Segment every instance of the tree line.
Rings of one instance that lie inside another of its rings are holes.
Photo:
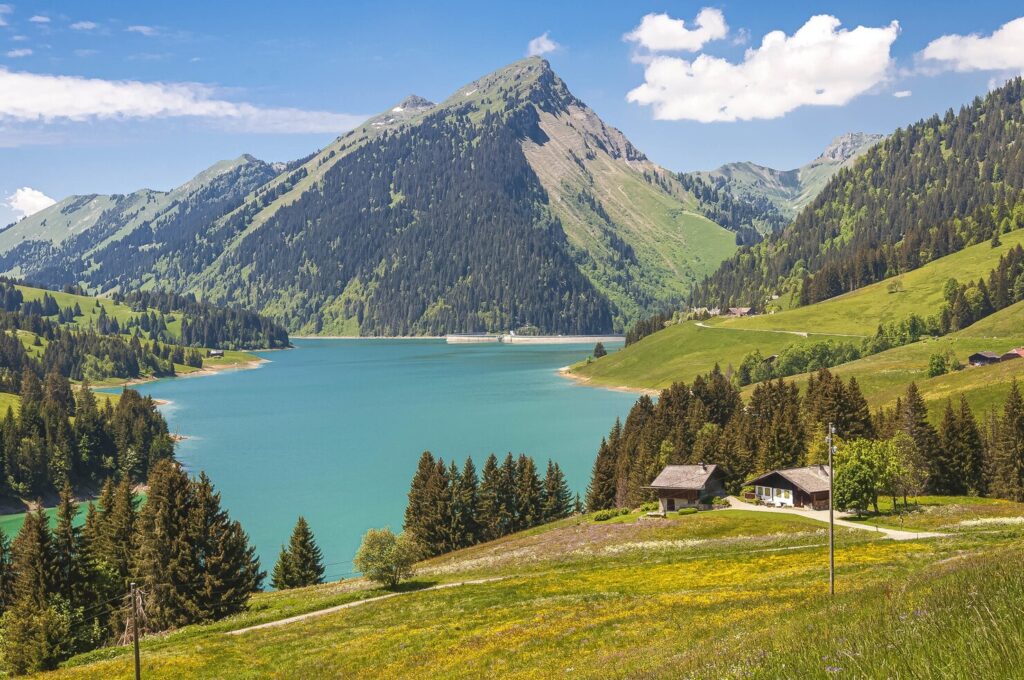
[[[456,550],[568,516],[576,509],[576,503],[558,464],[549,460],[543,478],[539,475],[536,464],[532,458],[522,454],[514,458],[510,452],[501,462],[494,454],[488,456],[479,477],[472,459],[468,457],[461,468],[453,460],[449,465],[426,450],[421,456],[410,486],[404,522],[404,532],[419,548],[424,558]]]
[[[988,495],[1024,501],[1024,409],[1017,384],[1013,384],[1002,411],[987,414],[982,426],[963,397],[955,404],[949,401],[939,429],[929,423],[927,406],[913,382],[893,407],[871,413],[854,377],[845,382],[824,368],[809,378],[804,396],[795,383],[779,379],[758,384],[745,404],[733,383],[717,367],[709,374],[697,377],[691,385],[679,382],[664,390],[656,402],[646,395],[637,400],[623,424],[617,420],[597,452],[586,499],[588,511],[637,506],[654,498],[646,487],[666,464],[717,463],[726,475],[726,488],[735,494],[749,479],[765,471],[826,462],[825,441],[826,423],[834,423],[842,440],[888,441],[906,436],[911,445],[900,448],[906,455],[904,465],[920,483],[918,493]]]
[[[74,522],[78,509],[68,485],[63,488],[53,530],[42,509],[26,514],[25,522],[12,543],[0,532],[0,644],[6,670],[14,674],[43,671],[73,655],[125,638],[130,608],[126,598],[132,581],[140,586],[142,603],[141,632],[150,633],[218,619],[242,610],[265,576],[246,534],[221,506],[220,497],[205,474],[192,480],[174,460],[162,459],[149,471],[147,497],[141,508],[127,476],[116,484],[107,480],[96,503],[89,503],[83,527]]]
[[[1024,80],[1018,77],[955,112],[951,110],[898,130],[860,157],[853,167],[838,171],[818,196],[789,226],[755,246],[742,248],[694,291],[694,303],[710,306],[757,305],[789,281],[800,285],[802,304],[813,303],[916,268],[925,263],[1024,226],[1024,108]]]

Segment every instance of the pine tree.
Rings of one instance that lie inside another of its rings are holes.
[[[26,602],[39,609],[48,606],[50,593],[56,592],[58,580],[53,544],[53,538],[48,526],[48,521],[41,508],[33,512],[26,513],[22,527],[12,544],[12,569],[15,575],[13,586],[13,597],[16,602]]]
[[[458,506],[458,521],[464,532],[464,541],[461,547],[472,545],[481,541],[481,528],[477,516],[477,512],[479,505],[479,482],[475,466],[471,458],[467,457],[460,475],[460,482],[457,490]]]
[[[287,575],[286,586],[290,588],[303,587],[322,583],[325,571],[322,553],[316,542],[312,531],[304,517],[300,516],[297,521],[292,533],[286,552],[287,558],[285,565],[285,571]],[[275,567],[275,578],[277,569]]]
[[[615,475],[615,453],[609,445],[603,438],[593,467],[590,483],[587,488],[586,505],[588,511],[593,512],[598,510],[609,509],[615,507],[615,494],[616,490]]]
[[[0,616],[4,613],[8,607],[12,604],[14,591],[13,587],[14,573],[12,564],[11,545],[5,533],[0,528]]]
[[[280,550],[278,559],[272,572],[271,583],[275,589],[280,590],[291,588],[294,581],[291,565],[290,554],[286,547],[282,545]]]
[[[557,464],[549,459],[546,472],[543,489],[543,497],[542,516],[544,523],[567,517],[573,512],[573,497],[563,473]]]
[[[515,517],[514,532],[540,524],[543,518],[542,509],[542,488],[533,459],[521,453],[516,462],[514,487],[516,512]]]
[[[219,496],[206,474],[202,472],[195,486],[195,503],[190,525],[191,541],[201,560],[200,580],[196,595],[201,611],[200,620],[218,619],[242,610],[251,594],[258,590],[264,576],[254,547],[249,544],[248,537],[238,522],[231,520],[227,512],[221,508]]]
[[[903,431],[909,435],[918,449],[920,458],[928,462],[928,480],[927,487],[930,492],[941,477],[939,455],[939,437],[935,430],[928,421],[927,407],[915,383],[911,382],[907,389],[902,406],[901,418]]]
[[[53,537],[53,547],[56,575],[55,590],[64,597],[71,607],[83,607],[87,603],[90,578],[81,531],[74,522],[78,509],[69,484],[65,484],[61,492],[57,512],[57,522]]]
[[[159,461],[153,466],[148,479],[149,495],[139,517],[140,535],[136,572],[141,577],[146,596],[147,623],[151,630],[164,630],[182,626],[201,619],[203,611],[195,595],[200,583],[200,560],[191,543],[193,536],[189,529],[196,502],[194,491],[186,473],[178,464],[165,459]]]
[[[482,474],[478,494],[476,517],[479,528],[479,540],[484,541],[489,541],[501,536],[500,521],[500,470],[497,458],[492,452],[486,460],[482,470]]]
[[[1017,382],[1013,381],[1003,408],[1003,413],[997,422],[992,440],[992,461],[989,486],[991,494],[1010,500],[1024,501],[1024,403]]]
[[[980,429],[965,396],[961,393],[960,402],[959,424],[960,434],[959,450],[963,453],[958,463],[966,492],[975,495],[983,495],[986,491],[984,481],[984,444]]]
[[[960,422],[958,415],[953,408],[951,400],[947,400],[939,432],[940,438],[940,445],[936,450],[936,454],[932,464],[931,488],[933,492],[946,495],[962,495],[966,489],[965,481],[962,475],[962,462],[968,453],[961,449],[962,440]]]
[[[404,532],[419,543],[424,543],[427,537],[425,527],[429,512],[426,497],[426,487],[434,468],[435,462],[433,455],[428,451],[424,451],[421,455],[418,465],[410,486],[403,527]]]
[[[497,485],[497,498],[498,516],[496,537],[504,536],[518,530],[518,517],[517,478],[516,463],[510,451],[505,457],[499,469]]]

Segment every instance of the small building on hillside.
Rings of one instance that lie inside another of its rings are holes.
[[[742,317],[749,316],[753,315],[753,311],[751,307],[733,307],[728,310],[729,315],[738,317]]]
[[[224,357],[224,350],[220,349],[209,349],[207,355],[208,357],[215,358],[220,357]]]
[[[755,498],[768,505],[795,507],[809,507],[813,509],[827,509],[829,500],[829,487],[830,467],[825,464],[805,467],[774,470],[761,475],[746,483],[755,487]]]
[[[698,464],[694,465],[667,465],[647,488],[655,490],[662,513],[688,507],[694,507],[700,504],[701,499],[725,496],[723,471],[716,465]]]
[[[998,363],[1000,360],[1000,355],[990,351],[981,351],[970,355],[967,360],[971,366],[980,366]]]
[[[1024,357],[1024,347],[1009,350],[1000,357],[1000,361],[1006,361],[1010,360],[1017,359]]]

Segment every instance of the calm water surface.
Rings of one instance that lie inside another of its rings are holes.
[[[178,445],[178,456],[191,471],[206,470],[233,516],[241,521],[258,549],[264,568],[269,572],[298,515],[307,517],[323,550],[329,579],[347,575],[362,532],[371,527],[401,528],[408,486],[420,454],[425,448],[448,460],[472,455],[479,471],[487,454],[511,452],[532,454],[543,468],[549,456],[561,465],[573,490],[583,496],[597,447],[617,416],[625,417],[636,395],[583,387],[555,375],[556,369],[590,354],[591,346],[450,345],[434,340],[299,340],[295,350],[264,353],[270,362],[255,370],[228,371],[213,376],[167,380],[140,386],[143,392],[171,402],[162,409],[173,431],[190,437]]]

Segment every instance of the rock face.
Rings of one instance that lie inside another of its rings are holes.
[[[859,132],[844,134],[836,137],[813,163],[822,162],[837,163],[841,164],[858,156],[870,147],[884,139],[885,135]]]
[[[275,317],[291,330],[307,333],[384,335],[515,329],[525,325],[556,333],[604,333],[683,300],[693,285],[735,250],[735,235],[699,214],[695,199],[673,175],[656,165],[573,94],[545,60],[528,57],[463,86],[439,104],[413,94],[312,155],[280,168],[243,157],[230,169],[235,175],[207,171],[155,211],[142,196],[114,211],[88,197],[58,204],[50,212],[89,210],[102,216],[102,231],[70,220],[47,222],[33,252],[19,248],[24,235],[8,235],[7,272],[26,272],[31,257],[34,278],[55,285],[76,282],[98,291],[151,287],[191,292],[211,301],[240,304]]]

